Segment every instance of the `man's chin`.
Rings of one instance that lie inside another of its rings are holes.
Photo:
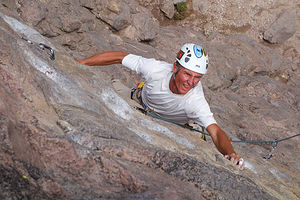
[[[185,94],[189,92],[191,90],[189,89],[182,89],[178,92],[181,94]]]

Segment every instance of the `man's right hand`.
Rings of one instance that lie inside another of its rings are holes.
[[[235,153],[231,153],[230,155],[225,155],[224,157],[229,160],[235,165],[239,165],[237,166],[241,169],[244,169],[245,165],[244,159],[239,157],[240,156]]]
[[[81,60],[74,60],[82,64],[84,64],[84,60],[83,62],[84,59],[79,59]]]

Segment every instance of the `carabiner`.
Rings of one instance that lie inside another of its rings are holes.
[[[56,59],[55,58],[54,50],[50,47],[42,43],[39,43],[40,48],[43,50],[46,48],[47,49],[50,51],[50,59],[52,60]]]

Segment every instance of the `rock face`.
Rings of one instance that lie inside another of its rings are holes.
[[[208,73],[202,81],[207,99],[218,123],[233,140],[275,140],[298,134],[300,129],[300,98],[299,53],[295,46],[283,46],[293,40],[299,30],[277,50],[261,42],[247,33],[225,35],[212,29],[208,34],[197,30],[198,21],[192,21],[194,13],[186,20],[174,22],[174,25],[160,26],[152,13],[161,12],[157,1],[136,2],[132,0],[114,1],[47,1],[13,1],[3,0],[0,6],[0,178],[0,199],[159,199],[299,199],[300,176],[299,137],[280,142],[271,159],[262,160],[271,150],[271,144],[256,144],[234,143],[235,150],[246,160],[246,169],[242,171],[225,159],[215,148],[211,140],[203,141],[198,133],[146,116],[131,107],[136,104],[123,92],[136,84],[140,77],[122,66],[89,67],[81,65],[74,60],[92,55],[102,50],[121,50],[170,62],[174,61],[175,54],[184,42],[201,43],[207,50],[210,60]],[[38,43],[42,43],[54,49],[55,60],[51,60],[47,49],[42,50]],[[269,7],[261,4],[256,7],[262,15],[267,15]],[[204,5],[214,11],[215,0]],[[228,8],[228,4],[220,2],[219,8]],[[232,5],[239,4],[234,1],[227,1]],[[232,9],[233,14],[242,10]],[[190,28],[177,26],[184,24]],[[208,18],[210,14],[201,13]]]
[[[279,16],[278,18],[264,34],[264,39],[271,43],[275,43],[276,44],[281,43],[285,41],[295,34],[297,29],[296,16],[296,10],[288,10],[290,11],[286,11]]]
[[[167,18],[172,19],[174,15],[175,12],[174,3],[172,0],[165,0],[161,3],[160,7],[160,10],[165,14]]]

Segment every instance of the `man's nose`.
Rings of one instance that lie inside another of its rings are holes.
[[[194,84],[194,79],[195,81],[194,77],[190,77],[187,81],[190,86],[193,86]]]

